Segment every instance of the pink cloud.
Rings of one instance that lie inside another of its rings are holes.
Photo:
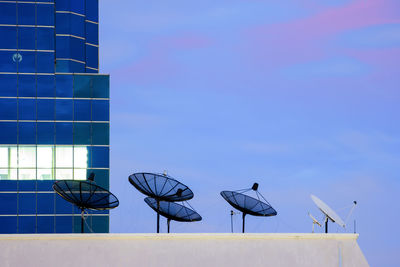
[[[396,11],[400,6],[397,0],[380,1],[374,0],[356,0],[351,3],[343,6],[326,9],[312,16],[283,23],[258,27],[248,30],[245,35],[249,40],[248,49],[257,55],[254,58],[254,63],[261,62],[270,62],[275,66],[291,64],[312,60],[322,59],[331,48],[326,42],[335,35],[348,30],[382,24],[393,23],[400,23],[400,15]]]

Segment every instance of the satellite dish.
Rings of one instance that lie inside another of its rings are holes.
[[[156,202],[167,201],[172,202],[181,201],[185,201],[193,198],[194,195],[192,191],[185,185],[176,180],[165,173],[164,174],[144,173],[135,173],[129,176],[129,182],[138,190],[142,193],[156,200]],[[159,214],[157,211],[157,233],[159,233]]]
[[[277,215],[276,211],[261,194],[257,191],[258,187],[258,183],[254,183],[252,188],[242,190],[234,191],[223,191],[219,194],[233,207],[242,212],[242,222],[243,220],[242,229],[242,233],[246,232],[245,231],[245,217],[247,214],[255,216],[263,216],[268,217]],[[255,191],[257,199],[247,195],[243,194],[244,193],[251,190]],[[259,198],[262,197],[263,201]]]
[[[331,208],[325,203],[317,197],[313,195],[310,195],[311,198],[316,205],[325,216],[326,217],[325,222],[325,233],[328,233],[328,219],[329,219],[333,222],[337,223],[340,226],[344,228],[345,228],[345,224],[341,218]]]
[[[117,197],[107,190],[97,185],[93,182],[89,181],[65,180],[59,180],[54,183],[52,187],[53,187],[54,191],[64,199],[78,207],[81,211],[81,232],[84,233],[84,212],[86,209],[95,210],[107,210],[111,209],[116,208],[119,204]]]
[[[157,202],[157,200],[148,196],[144,200],[151,208],[159,214],[167,218],[167,224],[168,234],[170,231],[170,221],[172,220],[182,222],[188,222],[201,221],[202,217],[195,211],[183,205],[177,203],[165,201],[161,201]]]

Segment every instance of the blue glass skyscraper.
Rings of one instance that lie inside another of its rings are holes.
[[[49,0],[27,1],[0,1],[0,233],[63,233],[80,232],[80,211],[54,193],[52,187],[54,180],[68,179],[85,180],[91,173],[95,173],[95,182],[105,188],[109,189],[109,76],[98,73],[99,69],[98,14],[98,0]],[[95,232],[109,232],[109,212],[91,212],[87,218],[88,226]]]

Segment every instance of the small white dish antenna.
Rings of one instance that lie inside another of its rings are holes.
[[[328,233],[328,219],[329,219],[333,222],[337,223],[340,226],[344,228],[345,228],[345,224],[341,218],[336,213],[333,209],[332,209],[325,203],[317,197],[313,195],[310,196],[310,197],[316,205],[325,216],[326,217],[325,222],[325,233]]]
[[[308,213],[309,217],[313,220],[312,231],[313,234],[314,232],[314,227],[316,223],[319,227],[322,227],[321,223],[309,212]]]

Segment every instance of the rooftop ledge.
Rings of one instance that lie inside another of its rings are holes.
[[[125,239],[129,240],[142,239],[205,239],[263,239],[267,240],[276,239],[330,239],[339,240],[350,239],[357,240],[360,234],[338,233],[332,234],[318,233],[240,233],[164,233],[159,234],[151,233],[122,233],[114,234],[116,233],[108,234],[77,234],[0,234],[0,240],[70,240],[72,239],[77,240],[81,239],[90,240],[113,239],[111,240]]]

